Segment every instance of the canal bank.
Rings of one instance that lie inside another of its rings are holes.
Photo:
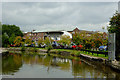
[[[93,61],[98,62],[102,64],[106,65],[117,71],[120,71],[120,62],[115,60],[116,61],[110,61],[107,59],[97,57],[93,57],[92,55],[92,57],[84,54],[80,54],[80,58],[81,57],[90,61]]]
[[[120,63],[117,61],[107,61],[109,60],[104,58],[92,56],[80,53],[81,54],[77,55],[71,54],[71,51],[73,54],[72,50],[60,50],[54,49],[49,52],[53,54],[58,54],[64,56],[69,56],[78,57],[86,59],[90,61],[94,61],[102,64],[105,65],[109,66],[113,69],[117,71],[118,69],[120,72]],[[26,48],[25,51],[28,52],[37,52],[46,53],[47,51],[48,50],[44,49],[39,48],[41,49],[37,48]],[[17,48],[13,47],[14,48],[4,48],[3,47],[2,52],[13,51],[18,51],[16,52],[23,50],[21,48]]]

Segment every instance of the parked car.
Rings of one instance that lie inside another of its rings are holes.
[[[71,48],[75,49],[77,46],[75,43],[71,43],[70,45],[70,49]]]
[[[31,45],[29,44],[24,44],[25,47],[31,47]]]
[[[60,48],[64,48],[64,45],[60,44],[59,43]]]
[[[30,46],[28,44],[24,44],[25,48],[26,47]]]
[[[64,48],[64,45],[60,44],[55,41],[52,42],[52,47],[55,48]]]
[[[72,48],[74,49],[78,46],[75,45],[73,45]]]
[[[44,44],[40,44],[41,49],[42,48],[44,48],[48,45]]]
[[[55,41],[53,41],[52,44],[53,48],[55,48],[60,45]]]
[[[33,43],[29,46],[31,47],[35,47],[35,45]]]
[[[78,48],[80,49],[84,47],[80,44],[81,45],[77,45],[77,49]]]
[[[38,43],[35,43],[35,47],[39,47]]]
[[[16,45],[11,44],[10,47],[14,47]]]
[[[106,51],[107,50],[107,46],[100,46],[99,49],[99,51]]]

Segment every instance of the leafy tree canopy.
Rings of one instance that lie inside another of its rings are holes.
[[[14,25],[8,25],[4,24],[1,26],[0,27],[0,37],[2,35],[2,43],[2,47],[7,47],[9,45],[14,43],[15,37],[20,36],[21,36],[22,38],[23,34],[18,26]],[[1,22],[0,24],[1,25]],[[0,39],[1,39],[1,38],[0,38]]]
[[[108,28],[108,31],[111,33],[120,33],[120,15],[117,11],[110,20],[109,26],[110,25]]]
[[[61,43],[65,45],[70,45],[71,41],[71,40],[70,36],[64,35],[63,36],[62,34],[61,39],[58,43]]]
[[[23,34],[18,26],[14,25],[9,25],[3,24],[2,27],[2,34],[7,33],[7,34],[10,38],[12,35],[13,34],[15,34],[15,36],[23,36]]]

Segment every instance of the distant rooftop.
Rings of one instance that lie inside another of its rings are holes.
[[[42,30],[40,31],[33,31],[33,33],[42,32],[60,32],[65,30]]]
[[[56,32],[69,31],[74,31],[75,30],[80,31],[84,31],[88,33],[94,33],[98,32],[99,33],[103,33],[99,31],[92,31],[82,30],[76,27],[77,28],[72,28],[68,29],[70,28],[66,29],[66,28],[63,30],[62,30],[59,28],[60,29],[56,28],[52,29],[54,28],[50,28],[43,30],[37,30],[29,31],[34,33],[43,32]],[[28,32],[23,32],[26,33]]]

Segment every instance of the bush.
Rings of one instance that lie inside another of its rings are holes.
[[[58,49],[57,54],[59,54],[60,56],[61,53],[60,49],[59,51]]]
[[[21,51],[25,51],[25,46],[22,46]]]
[[[35,47],[34,46],[34,51],[37,52],[37,48]]]
[[[75,55],[75,56],[79,56],[80,54],[80,52],[76,52]]]
[[[70,54],[73,56],[79,56],[80,54],[80,52],[75,50],[73,50]]]

